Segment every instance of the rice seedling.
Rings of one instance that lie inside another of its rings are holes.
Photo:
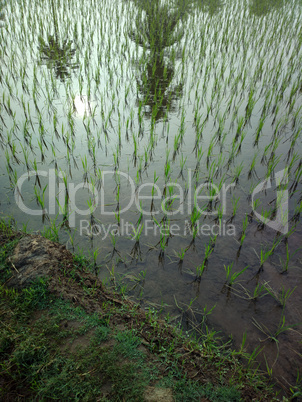
[[[227,221],[227,223],[232,223],[234,219],[236,216],[237,211],[238,207],[238,203],[240,199],[240,197],[238,198],[233,197],[232,199],[233,209],[232,215]]]
[[[88,164],[86,154],[84,158],[81,158],[83,170],[84,172],[83,176],[84,184],[87,183],[88,183]]]
[[[241,134],[245,123],[245,118],[241,116],[241,117],[238,118],[238,124],[235,137],[235,142],[237,141]]]
[[[302,199],[299,204],[296,206],[294,214],[291,219],[292,222],[296,223],[300,220],[300,216],[302,211]]]
[[[156,171],[154,171],[154,177],[153,184],[151,192],[152,197],[151,202],[150,211],[152,215],[153,212],[155,207],[154,205],[154,201],[155,187],[157,182],[159,178],[160,177],[156,175]]]
[[[116,242],[117,244],[117,238],[116,238],[118,234],[115,230],[112,230],[109,232],[112,245],[112,249],[111,256],[109,259],[110,262],[113,258],[115,254],[117,254],[119,258],[123,259],[122,258],[120,251],[117,248]]]
[[[263,221],[259,222],[257,228],[258,231],[264,230],[264,229],[269,221],[271,220],[272,216],[272,211],[270,210],[263,210],[263,208],[261,214]]]
[[[6,165],[7,173],[10,175],[13,171],[13,169],[11,165],[10,155],[8,151],[6,150],[5,149]]]
[[[198,220],[200,219],[201,215],[201,211],[199,207],[197,205],[195,201],[190,217],[191,225],[191,227],[192,229],[197,227]]]
[[[260,136],[264,125],[265,119],[264,117],[261,117],[259,123],[259,125],[256,132],[254,146],[257,146],[259,143]]]
[[[275,250],[278,246],[280,244],[281,240],[280,239],[278,240],[274,240],[272,247],[267,249],[267,248],[265,249],[261,248],[260,255],[260,266],[258,272],[259,274],[262,270],[263,272],[263,266],[269,257],[273,255]]]
[[[259,155],[255,154],[250,166],[248,173],[248,177],[249,181],[252,177],[257,177],[256,171],[255,169],[257,158],[257,156]]]
[[[177,264],[180,271],[181,271],[184,259],[187,249],[180,248],[182,249],[179,251],[174,251],[176,257],[178,257],[178,264]]]
[[[135,284],[131,287],[131,291],[135,290],[138,286],[140,290],[139,295],[139,297],[142,298],[144,290],[145,282],[147,272],[148,271],[144,270],[138,273],[140,274],[137,275],[133,275],[129,274],[125,275],[125,279],[129,279],[130,281],[134,283]]]
[[[159,243],[160,247],[160,252],[158,258],[159,264],[160,264],[164,265],[165,253],[166,248],[168,245],[168,239],[169,235],[167,234],[167,230],[169,233],[169,225],[165,223],[162,223],[160,229],[160,239]]]
[[[133,232],[132,238],[135,242],[133,247],[130,253],[130,255],[132,258],[132,260],[136,259],[140,259],[141,261],[142,256],[140,246],[140,239],[144,225],[139,222],[137,228],[132,227]]]
[[[97,273],[98,269],[97,271],[97,260],[99,253],[99,249],[97,248],[98,249],[94,249],[93,252],[93,266],[95,273],[96,276],[98,272]]]
[[[253,110],[255,106],[256,102],[254,98],[255,90],[255,88],[251,87],[248,97],[248,100],[246,108],[245,120],[245,124],[249,121],[252,115]]]
[[[45,218],[48,217],[47,210],[45,207],[45,192],[48,186],[47,184],[43,189],[41,194],[39,190],[38,190],[36,186],[34,186],[35,197],[37,204],[41,207],[42,211],[42,220],[44,223]]]
[[[243,221],[243,226],[241,234],[238,240],[240,244],[239,247],[237,254],[237,258],[239,258],[243,243],[245,239],[246,235],[246,230],[248,226],[249,222],[248,220],[248,216],[246,215]]]
[[[296,287],[292,289],[285,290],[284,286],[281,287],[278,292],[274,290],[268,282],[265,283],[265,288],[268,294],[274,298],[278,303],[281,308],[284,309],[287,302],[290,297],[293,293],[295,291]]]
[[[297,109],[293,115],[292,124],[292,128],[293,130],[296,126],[298,117],[301,111],[302,107],[302,105],[298,108]]]
[[[164,169],[165,181],[167,183],[169,179],[170,176],[171,166],[169,159],[169,155],[170,151],[168,148],[166,155],[166,161]]]
[[[272,331],[269,330],[264,324],[260,324],[255,318],[252,319],[253,323],[257,329],[261,331],[266,337],[262,342],[269,340],[273,341],[277,343],[279,342],[278,337],[281,333],[291,330],[299,324],[286,325],[284,312],[282,311],[281,317],[278,324],[276,329]]]
[[[196,267],[196,276],[195,281],[200,282],[201,280],[202,275],[206,268],[205,260],[204,262],[203,260],[202,264],[201,264]]]
[[[299,162],[299,163],[296,169],[300,169],[299,168],[302,162],[301,163],[301,159],[300,162],[299,160],[300,158],[298,154],[297,153],[293,153],[292,157],[288,164],[287,165],[287,169],[289,176],[294,167],[297,162],[299,161]]]
[[[249,266],[247,266],[240,271],[238,272],[233,272],[233,262],[229,265],[224,265],[225,270],[226,274],[226,280],[225,285],[227,284],[231,288],[239,276],[243,274]]]
[[[302,176],[302,164],[299,163],[299,164],[295,172],[295,176],[293,181],[289,189],[289,191],[291,195],[294,194],[297,188]]]
[[[132,137],[133,139],[133,147],[134,145],[133,157],[134,167],[136,167],[136,163],[138,155],[137,143],[135,134],[134,133]]]
[[[243,167],[243,163],[240,164],[240,165],[235,168],[234,175],[232,182],[234,182],[236,186],[237,185],[239,181],[239,178],[242,172],[244,165]]]
[[[57,242],[59,242],[59,233],[60,225],[57,225],[56,222],[58,217],[57,215],[55,219],[50,219],[52,218],[48,217],[49,222],[49,226],[45,226],[42,235],[51,240]]]
[[[253,291],[251,292],[245,287],[240,283],[237,284],[237,287],[242,289],[241,293],[240,291],[235,292],[236,296],[237,296],[246,300],[255,302],[267,295],[268,295],[268,293],[265,288],[265,282],[260,284],[258,281]],[[235,291],[235,289],[232,290]],[[243,297],[242,295],[243,292]]]

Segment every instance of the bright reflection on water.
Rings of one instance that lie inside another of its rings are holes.
[[[89,102],[89,100],[87,96],[76,95],[74,99],[74,110],[77,116],[79,117],[90,116],[91,114],[91,102]]]

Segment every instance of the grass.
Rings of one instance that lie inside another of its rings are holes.
[[[258,401],[265,395],[257,387],[264,385],[260,377],[254,377],[255,382],[253,388],[249,383],[249,377],[230,351],[225,350],[223,359],[216,354],[216,344],[214,339],[201,349],[198,342],[189,341],[174,328],[164,323],[154,312],[145,314],[134,304],[124,300],[118,294],[108,293],[102,286],[98,280],[92,281],[93,276],[89,274],[86,260],[79,256],[73,258],[72,264],[65,269],[66,262],[62,261],[62,267],[50,278],[41,278],[28,287],[21,290],[6,287],[5,282],[13,274],[7,260],[19,241],[20,235],[7,229],[1,229],[0,270],[0,307],[2,319],[0,328],[1,380],[0,397],[14,397],[21,395],[26,398],[58,398],[66,400],[89,400],[101,397],[101,400],[142,400],[147,387],[162,388],[172,393],[175,400],[185,400],[192,401],[202,397],[215,401],[241,400],[243,394],[258,395]],[[202,359],[202,378],[208,372],[209,380],[199,380],[191,369],[194,354],[198,354]],[[72,301],[63,290],[66,285],[76,295],[77,302]],[[88,313],[80,297],[92,303]],[[182,344],[187,353],[179,352]],[[102,302],[96,301],[99,297],[103,298]],[[104,290],[101,297],[100,287]],[[52,281],[55,276],[56,286]],[[55,296],[59,292],[61,297]]]
[[[109,381],[114,393],[114,400],[119,400],[126,396],[131,399],[141,398],[144,388],[149,382],[149,377],[155,376],[154,369],[147,364],[143,355],[136,349],[140,342],[131,332],[117,332],[113,335],[111,329],[96,316],[89,316],[81,309],[76,310],[67,303],[63,303],[52,299],[45,300],[46,306],[41,303],[41,293],[46,292],[45,284],[40,283],[30,289],[30,296],[14,302],[14,315],[4,322],[5,330],[1,334],[1,349],[2,359],[1,369],[5,374],[7,386],[15,385],[14,392],[27,395],[29,397],[50,398],[54,396],[64,399],[90,399],[99,397],[103,386]],[[58,352],[65,344],[67,349],[77,338],[81,340],[93,328],[93,334],[85,337],[88,345],[73,352]],[[51,303],[51,307],[47,312],[43,310],[42,317],[34,323],[30,323],[29,314],[46,307]],[[101,346],[109,337],[117,340],[116,345],[111,349]],[[70,321],[79,323],[79,328],[75,330],[64,328],[64,321]],[[13,307],[8,300],[11,295],[7,294],[5,302],[2,298],[2,308]],[[2,391],[2,398],[10,391],[4,387]],[[21,315],[23,319],[21,323],[16,325],[17,318]],[[124,362],[124,358],[131,358],[131,363]],[[14,325],[13,335],[11,325]]]

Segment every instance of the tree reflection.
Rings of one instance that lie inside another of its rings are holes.
[[[180,40],[183,35],[183,29],[179,28],[179,23],[183,16],[183,12],[176,7],[172,7],[171,5],[165,4],[160,0],[144,0],[136,3],[139,9],[139,13],[136,22],[135,30],[132,31],[131,38],[137,42],[141,46],[148,49],[153,53],[159,54],[166,48],[171,46]]]
[[[274,10],[282,8],[284,4],[284,0],[251,0],[250,3],[250,12],[259,17],[264,16]]]
[[[145,107],[145,116],[152,117],[156,121],[164,117],[169,110],[176,110],[176,101],[181,95],[183,86],[182,83],[173,83],[175,72],[174,64],[175,60],[175,51],[172,50],[172,46],[180,41],[183,35],[182,22],[186,14],[184,8],[177,7],[177,3],[171,4],[164,3],[160,0],[146,0],[142,1],[135,1],[139,11],[135,23],[135,29],[130,32],[130,38],[143,48],[144,52],[137,79],[138,95],[138,102]]]
[[[54,69],[55,75],[58,78],[62,81],[70,77],[71,70],[78,68],[78,64],[72,61],[76,51],[72,45],[72,41],[66,39],[60,42],[59,36],[59,32],[55,9],[54,4],[54,0],[51,0],[52,13],[54,29],[54,35],[48,35],[46,40],[40,36],[39,39],[39,50],[41,54],[41,58],[42,62],[46,64],[48,68]]]
[[[177,99],[181,96],[183,87],[182,83],[171,85],[174,75],[174,66],[162,58],[151,57],[147,60],[140,77],[137,78],[138,94],[138,102],[145,105],[145,116],[149,118],[153,117],[157,121],[163,118],[168,111],[177,111]]]
[[[212,17],[213,16],[219,12],[222,8],[224,4],[225,3],[221,0],[192,0],[192,4],[196,6],[195,7],[201,10],[202,12],[207,13]]]

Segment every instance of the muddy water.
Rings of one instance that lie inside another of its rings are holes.
[[[266,371],[265,359],[281,386],[295,385],[297,370],[301,365],[301,311],[301,225],[297,209],[301,203],[301,145],[302,93],[301,7],[297,0],[289,3],[255,0],[247,2],[225,1],[161,2],[147,2],[45,1],[42,8],[39,1],[8,2],[3,5],[4,22],[1,29],[0,158],[1,215],[13,217],[20,228],[27,224],[27,230],[47,232],[76,250],[81,249],[88,256],[97,256],[101,278],[121,280],[144,306],[157,306],[182,322],[188,330],[197,325],[197,331],[205,331],[205,323],[227,340],[232,335],[234,348],[240,347],[243,333],[247,333],[246,347],[250,352],[259,347],[264,349],[258,357]],[[262,225],[259,218],[275,208],[270,221],[278,220],[283,226]],[[220,195],[209,204],[209,198],[193,199],[197,187],[199,196]],[[200,212],[194,225],[194,201]],[[261,256],[273,249],[261,268]],[[284,177],[281,186],[277,186],[279,177]],[[226,268],[231,266],[231,272],[227,278]],[[176,196],[169,204],[168,196]],[[238,277],[230,277],[244,270]]]

